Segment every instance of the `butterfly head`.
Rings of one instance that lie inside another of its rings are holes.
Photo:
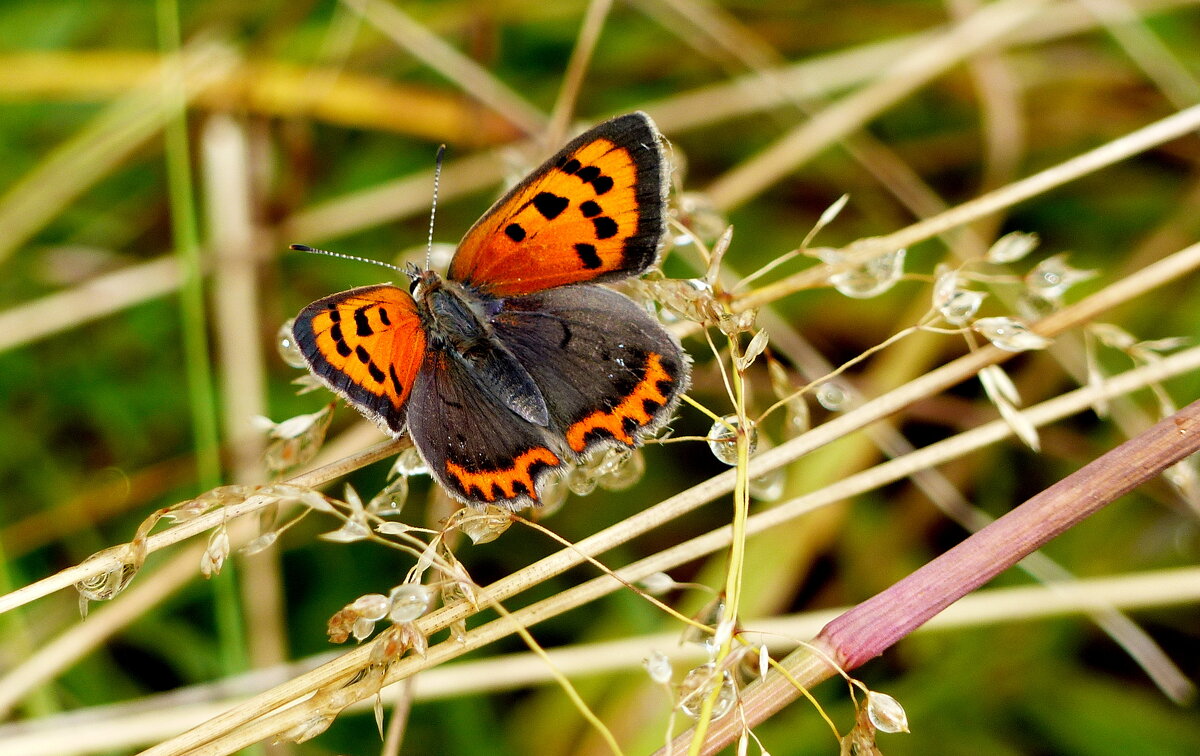
[[[443,282],[440,276],[432,270],[423,269],[414,263],[410,262],[405,266],[404,272],[410,280],[409,292],[417,302],[421,302],[429,297],[432,292],[440,288]]]

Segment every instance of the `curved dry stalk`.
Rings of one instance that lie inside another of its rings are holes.
[[[1081,614],[1101,605],[1133,610],[1178,606],[1200,600],[1200,567],[1156,570],[1110,577],[1088,578],[1061,585],[985,588],[962,598],[914,632],[944,631]],[[178,692],[148,696],[125,706],[104,706],[106,727],[92,729],[84,752],[72,727],[91,709],[39,721],[35,724],[0,726],[0,740],[15,753],[39,753],[47,756],[105,752],[155,741],[236,704],[234,700],[220,697],[261,680],[291,676],[313,665],[312,658],[215,683],[191,686]],[[477,660],[443,665],[396,684],[415,683],[412,696],[418,701],[513,690],[549,683],[554,680],[539,657],[528,651]],[[676,666],[701,664],[708,656],[699,646],[680,646],[678,633],[655,634],[547,649],[547,654],[558,669],[573,678],[636,670],[651,652],[665,653]],[[751,620],[739,635],[752,645],[765,645],[773,652],[785,652],[795,647],[797,639],[814,635],[827,623],[850,607]],[[351,712],[365,711],[370,702],[355,703]],[[196,703],[181,706],[180,698]],[[392,689],[382,691],[386,699]]]
[[[510,141],[518,131],[501,117],[482,111],[455,93],[346,70],[344,66],[320,62],[301,65],[274,60],[264,61],[240,60],[227,74],[195,94],[191,101],[194,108],[226,112],[232,106],[264,117],[301,118],[355,128],[364,128],[475,145]],[[0,99],[42,99],[48,101],[105,101],[120,97],[137,88],[164,60],[158,52],[138,49],[110,50],[26,51],[0,53]],[[354,33],[344,28],[332,45],[340,52]]]
[[[6,717],[14,706],[37,687],[51,680],[64,671],[181,588],[193,581],[197,574],[201,556],[206,548],[204,544],[196,544],[173,556],[169,562],[129,588],[120,602],[110,602],[97,611],[90,613],[87,621],[75,624],[52,639],[43,638],[34,653],[24,658],[0,679],[0,718]]]
[[[1123,0],[1079,0],[1080,5],[1084,7],[1102,23],[1112,37],[1125,51],[1142,72],[1164,95],[1176,108],[1181,109],[1200,100],[1200,84],[1187,67],[1147,25],[1132,6]]]
[[[755,458],[763,474],[855,429],[898,410],[909,402],[931,394],[968,377],[982,367],[1012,355],[990,347],[965,356],[857,409]],[[1051,335],[1095,317],[1099,312],[1164,283],[1200,265],[1200,243],[1155,264],[1042,321],[1037,330],[1044,335]],[[733,489],[734,471],[729,471],[580,542],[577,549],[596,555]],[[77,566],[0,598],[0,612],[37,597],[116,567],[115,558]],[[489,598],[502,601],[527,586],[578,564],[579,556],[561,551],[489,587]],[[215,526],[220,519],[251,512],[259,505],[252,500],[227,510],[202,517],[150,538],[150,548],[155,550]],[[359,464],[380,459],[398,448],[396,442],[385,442],[351,460],[290,480],[294,485],[316,485]],[[429,615],[429,626],[445,626],[466,616],[462,609]],[[364,660],[354,661],[350,653],[341,671],[342,675]]]
[[[0,613],[8,611],[52,592],[72,586],[76,583],[120,567],[117,557],[103,556],[66,569],[0,597]],[[257,511],[269,502],[263,496],[255,496],[244,501],[198,517],[147,538],[147,553],[154,552],[211,529],[222,523]],[[396,454],[405,445],[403,440],[391,439],[379,443],[356,454],[307,473],[295,476],[285,481],[290,486],[316,488],[351,471]]]
[[[497,620],[470,632],[465,643],[452,641],[432,647],[425,658],[407,657],[389,668],[388,682],[403,678],[515,632],[512,622],[527,626],[583,605],[653,573],[668,570],[730,545],[731,529],[724,527],[670,548],[615,571],[616,578],[604,575],[512,613],[510,619]],[[265,693],[187,733],[147,750],[143,756],[174,756],[216,738],[224,738],[207,753],[227,753],[254,741],[251,737],[271,737],[306,720],[310,710],[293,710],[277,715],[267,714],[288,702],[347,677],[368,662],[370,645],[353,650],[320,668]],[[884,463],[823,489],[752,516],[747,523],[748,534],[762,532],[826,505],[907,477],[917,470],[929,468],[1010,436],[1011,426],[1000,420]],[[1200,348],[1166,358],[1161,363],[1129,371],[1106,382],[1103,390],[1088,386],[1025,411],[1031,422],[1040,425],[1089,408],[1102,395],[1124,393],[1184,371],[1200,368]],[[470,610],[462,605],[438,610],[417,622],[422,632],[428,635],[466,616]],[[775,450],[759,454],[751,460],[749,474],[757,477],[782,463],[768,458]],[[525,569],[480,591],[489,600],[500,594],[501,584],[523,575]],[[247,730],[248,723],[261,716],[268,716]],[[587,538],[576,546],[575,551],[585,551]],[[537,564],[565,554],[561,551]]]
[[[220,411],[223,440],[229,451],[232,480],[236,483],[251,483],[263,480],[262,461],[266,438],[253,426],[253,418],[266,415],[266,359],[262,343],[259,258],[264,239],[257,231],[251,216],[256,204],[249,134],[229,115],[214,115],[205,123],[200,136],[203,158],[204,182],[211,254],[211,311],[222,396]],[[251,666],[263,668],[287,659],[284,603],[279,551],[254,555],[244,560],[239,582],[243,624],[254,631],[242,634]]]
[[[545,144],[556,145],[566,142],[568,127],[586,71],[612,5],[612,0],[589,0],[572,53],[568,62],[551,115],[542,138]]]
[[[0,238],[0,261],[5,259],[47,222],[59,214],[66,205],[124,160],[142,143],[160,130],[176,114],[175,103],[163,101],[163,84],[177,76],[183,78],[181,88],[188,98],[213,85],[229,73],[237,62],[233,51],[225,45],[208,43],[183,51],[180,55],[167,58],[146,77],[137,89],[113,103],[24,177],[11,186],[0,200],[0,226],[6,230]]]
[[[70,289],[54,293],[33,301],[15,306],[0,312],[0,351],[5,351],[115,313],[146,301],[178,290],[182,279],[177,259],[171,254],[149,262],[132,265],[117,271],[98,276]]]
[[[933,38],[938,32],[931,30],[825,53],[767,70],[776,87],[761,87],[761,73],[742,75],[642,104],[640,108],[652,114],[665,133],[680,132],[789,105],[796,100],[814,100],[864,84]],[[1002,49],[1041,44],[1094,30],[1100,25],[1097,19],[1076,2],[1052,2],[1037,18],[1037,23],[1019,26],[998,42]],[[1144,15],[1193,5],[1193,0],[1140,0],[1135,6]],[[648,13],[651,5],[641,4]]]
[[[780,666],[806,689],[835,674],[824,658],[835,660],[839,668],[848,672],[877,656],[958,599],[982,585],[1030,553],[1156,475],[1200,449],[1200,401],[1195,402],[1079,469],[880,593],[863,602],[826,625],[810,645],[786,657]],[[800,691],[777,671],[747,687],[741,698],[743,717],[722,719],[711,727],[702,754],[712,754],[736,740],[745,727],[754,727],[798,697]],[[675,748],[689,743],[691,732],[676,737]]]
[[[824,108],[809,120],[712,183],[706,193],[718,209],[727,210],[737,207],[837,140],[863,126],[882,111],[955,65],[1036,17],[1049,0],[1002,0],[988,5],[915,50],[882,73],[876,81]]]
[[[477,63],[461,53],[393,4],[373,3],[366,0],[342,0],[343,4],[351,8],[392,40],[434,70],[445,76],[473,97],[487,105],[526,133],[532,135],[541,134],[545,121],[544,115]]]
[[[896,411],[911,401],[930,394],[974,374],[981,366],[1011,356],[990,347],[966,356],[834,420],[755,458],[753,475],[765,473],[863,425]],[[1043,321],[1038,330],[1048,336],[1089,319],[1105,309],[1183,274],[1200,263],[1200,245],[1195,245],[1133,275]],[[729,471],[578,543],[577,550],[596,555],[733,489],[734,471]],[[487,588],[489,600],[502,600],[547,577],[577,564],[580,558],[575,553],[559,552]],[[101,563],[79,566],[0,598],[0,610],[10,608],[51,590],[67,586],[117,565]],[[223,512],[186,523],[149,539],[154,550],[214,526],[219,518],[244,514],[255,509],[252,501]],[[397,442],[385,442],[352,459],[291,480],[295,485],[315,485],[366,461],[380,459],[396,450]],[[312,674],[297,689],[311,691],[353,671],[364,663],[367,655],[361,650],[349,653],[328,668]],[[290,698],[279,698],[280,690],[256,700],[256,705],[229,715],[238,724],[272,709]],[[463,607],[453,607],[431,614],[421,624],[426,633],[466,617],[469,612]],[[223,716],[205,726],[218,729],[229,721]]]

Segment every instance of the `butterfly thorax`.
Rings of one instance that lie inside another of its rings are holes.
[[[496,311],[498,302],[458,282],[441,279],[436,273],[425,271],[413,283],[412,291],[431,352],[439,359],[453,359],[463,366],[481,390],[493,396],[526,421],[545,427],[549,424],[549,415],[545,400],[536,384],[522,365],[494,335],[489,321],[490,313]]]

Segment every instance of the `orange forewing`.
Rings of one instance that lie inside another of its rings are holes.
[[[658,133],[645,115],[638,113],[611,120],[572,142],[501,199],[465,236],[450,266],[449,277],[496,296],[520,295],[568,284],[626,277],[642,271],[654,263],[665,228],[665,159]]]
[[[404,406],[425,355],[426,340],[414,300],[403,290],[388,284],[358,288],[313,302],[298,315],[292,329],[298,345],[319,379],[396,433],[404,429]]]

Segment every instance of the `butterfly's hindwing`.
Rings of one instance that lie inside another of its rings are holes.
[[[314,373],[328,386],[389,432],[398,436],[404,429],[405,406],[425,353],[425,337],[415,303],[406,291],[390,285],[377,285],[358,288],[316,301],[302,310],[293,324],[293,334],[300,350]]]
[[[416,446],[435,478],[456,498],[472,504],[492,504],[518,509],[539,503],[539,489],[546,475],[562,465],[562,460],[544,430],[520,417],[497,399],[491,391],[480,385],[480,376],[448,351],[430,350],[417,378],[408,409],[409,431]]]
[[[564,287],[506,300],[499,314],[493,319],[494,335],[520,360],[539,387],[551,412],[551,429],[565,440],[566,451],[577,458],[598,445],[637,446],[644,436],[657,430],[668,420],[689,383],[690,365],[677,340],[639,306],[618,292],[594,285]]]
[[[667,174],[661,138],[647,115],[638,112],[607,121],[575,139],[504,196],[466,233],[452,262],[448,277],[497,296],[526,294],[567,284],[623,278],[644,271],[655,262],[665,230]]]

